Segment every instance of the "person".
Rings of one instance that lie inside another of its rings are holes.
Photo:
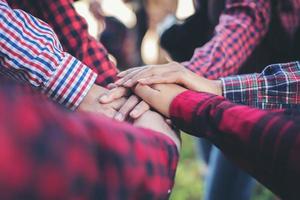
[[[251,74],[231,76],[223,78],[220,80],[210,80],[199,76],[177,63],[171,63],[164,65],[150,66],[152,67],[135,68],[125,71],[118,75],[121,77],[131,77],[130,84],[134,84],[137,83],[146,85],[161,84],[168,84],[175,83],[197,92],[206,92],[221,96],[221,95],[237,104],[244,104],[253,107],[258,107],[266,109],[298,109],[300,106],[299,95],[300,77],[299,62],[289,62],[291,63],[279,64],[275,64],[268,66],[259,74]],[[145,100],[149,103],[146,96],[154,95],[153,93],[145,94],[140,92]],[[231,194],[230,197],[237,197],[246,193]],[[214,197],[218,196],[218,194],[208,194],[206,198]],[[236,190],[240,189],[245,190],[241,184],[236,186]],[[225,189],[231,189],[234,187],[225,185]],[[165,96],[160,97],[156,96],[152,98],[163,99]],[[157,92],[167,92],[163,90],[157,89]],[[167,110],[169,105],[162,104]],[[228,195],[233,191],[225,193]],[[187,101],[185,105],[190,105]],[[242,130],[239,134],[243,134]],[[171,69],[170,65],[174,66]],[[188,99],[192,101],[194,99]],[[199,133],[201,132],[200,128]]]
[[[240,75],[235,75],[221,78],[218,80],[211,80],[200,76],[188,69],[184,67],[179,63],[174,62],[163,65],[156,65],[133,68],[119,73],[118,76],[128,80],[126,85],[136,85],[137,83],[150,85],[153,84],[178,84],[194,91],[211,93],[216,95],[223,96],[227,99],[235,103],[266,109],[296,108],[300,106],[300,94],[299,90],[300,76],[300,65],[299,61],[268,65],[261,73],[257,73]]]
[[[94,38],[88,34],[87,23],[76,11],[72,4],[72,0],[65,1],[63,0],[45,0],[36,2],[32,0],[7,0],[7,2],[12,8],[21,9],[42,20],[49,24],[56,34],[64,50],[90,68],[96,75],[96,79],[90,81],[95,83],[89,93],[85,96],[84,100],[77,109],[90,111],[92,112],[96,110],[101,113],[119,120],[124,120],[128,118],[137,118],[150,108],[145,102],[141,102],[136,96],[132,95],[130,97],[130,92],[124,88],[121,87],[112,89],[114,87],[109,84],[116,80],[117,69],[113,63],[109,60],[107,51],[103,45]],[[112,103],[106,103],[105,99],[107,94],[115,97],[116,101]],[[82,74],[83,80],[84,82],[88,78],[87,74]],[[97,103],[97,109],[93,109],[92,103]],[[97,100],[101,97],[102,101]]]
[[[283,63],[298,59],[300,54],[300,49],[298,44],[300,31],[299,26],[299,1],[295,0],[282,1],[280,0],[267,0],[251,1],[240,0],[236,1],[228,0],[212,0],[208,1],[204,0],[197,0],[198,6],[196,14],[183,25],[176,25],[163,35],[161,39],[162,43],[174,60],[183,61],[187,61],[181,64],[199,75],[211,79],[216,79],[227,76],[237,74],[243,74],[259,72],[267,65],[274,63]],[[213,147],[206,139],[199,139],[199,147],[204,161],[209,164],[209,172],[206,176],[206,185],[204,195],[204,199],[219,199],[223,198],[232,199],[249,199],[251,194],[254,183],[248,175],[228,161],[224,157],[218,149]],[[196,36],[200,36],[197,42],[193,42]],[[202,28],[194,30],[196,25]],[[220,174],[226,174],[227,176],[223,178]],[[244,185],[243,190],[240,189],[240,185]],[[198,48],[194,49],[198,43]],[[176,66],[170,65],[171,68]]]
[[[218,147],[239,166],[247,171],[263,184],[280,197],[284,199],[299,199],[300,195],[298,188],[300,172],[300,163],[298,156],[300,149],[299,141],[300,134],[299,119],[299,106],[287,109],[265,111],[248,106],[235,104],[221,96],[209,93],[193,91],[171,83],[165,84],[153,84],[149,85],[140,83],[134,87],[134,92],[161,113],[170,118],[175,125],[185,132],[194,136],[206,138]],[[273,82],[273,86],[266,86],[270,89],[274,89],[273,92],[275,102],[270,103],[280,104],[290,100],[280,98],[281,94],[286,97],[292,97],[299,98],[299,92],[296,88],[300,85],[300,78],[293,82],[288,76],[285,80],[281,78],[289,71],[292,78],[293,74],[299,77],[300,73],[299,68],[300,62],[288,63],[282,73],[278,72],[279,68],[284,66],[278,65],[270,66],[269,70],[274,69],[274,71],[268,75],[264,74],[260,76],[260,80],[274,81],[278,79],[279,83]],[[199,86],[203,91],[207,91],[205,84],[206,79],[202,79],[203,86]],[[291,87],[295,89],[293,91],[285,90]],[[209,83],[216,85],[214,81]]]
[[[60,199],[71,198],[70,194],[79,197],[84,186],[89,187],[81,194],[87,198],[94,199],[100,197],[104,199],[114,198],[120,188],[122,197],[130,199],[135,198],[150,198],[159,199],[166,198],[173,185],[173,180],[177,164],[180,142],[174,131],[166,124],[161,116],[149,111],[134,121],[135,125],[153,129],[164,133],[166,137],[148,130],[134,131],[130,134],[132,126],[118,123],[99,115],[90,118],[87,114],[70,112],[60,107],[58,108],[48,102],[41,92],[70,110],[75,109],[81,97],[93,90],[92,81],[96,79],[95,73],[85,65],[69,54],[64,52],[56,36],[48,25],[23,11],[11,9],[5,0],[0,0],[0,14],[1,74],[25,84],[21,88],[10,82],[6,84],[4,76],[0,76],[1,87],[0,91],[2,115],[0,123],[2,143],[0,150],[0,158],[6,161],[0,168],[1,196],[8,199],[18,198],[25,199],[56,198]],[[125,185],[120,181],[117,187],[111,178],[117,176],[123,178]],[[128,155],[122,154],[127,147],[136,152],[130,152],[130,158],[128,161]],[[118,142],[111,139],[113,132],[120,135]],[[89,104],[95,104],[94,109],[101,109],[96,100]],[[83,74],[88,74],[87,80],[81,81]],[[155,182],[148,179],[151,175],[155,175]],[[128,177],[132,180],[137,180],[131,184],[128,184]],[[164,176],[156,175],[157,168]],[[133,162],[136,166],[136,170],[131,171]],[[36,90],[27,89],[29,85]],[[86,181],[91,184],[80,185]],[[150,128],[149,119],[153,121]],[[150,146],[156,147],[150,151]],[[109,146],[108,140],[113,141]],[[143,147],[147,148],[143,154]],[[123,161],[129,162],[127,166]],[[93,177],[99,173],[99,177]],[[108,178],[102,178],[107,174]],[[66,154],[69,150],[71,154]],[[94,139],[90,140],[94,135]]]
[[[168,199],[173,186],[175,173],[179,155],[180,142],[176,134],[166,124],[154,125],[162,122],[162,117],[156,113],[149,111],[133,122],[136,127],[124,122],[119,122],[97,114],[88,112],[71,112],[50,102],[47,97],[43,96],[25,85],[0,77],[0,130],[0,157],[1,161],[0,170],[0,196],[4,199],[55,199],[59,200],[68,199],[114,199],[118,200],[145,199]],[[149,119],[154,123],[149,126]],[[0,10],[3,5],[1,1]]]

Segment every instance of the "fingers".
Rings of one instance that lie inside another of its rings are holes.
[[[133,70],[129,73],[128,73],[123,77],[114,83],[119,86],[124,86],[124,82],[125,83],[128,81],[134,76],[138,73],[144,70],[145,70],[145,68],[142,68]]]
[[[166,84],[173,83],[177,83],[181,84],[180,79],[181,81],[181,77],[180,73],[174,72],[169,72],[171,73],[167,73],[160,75],[155,75],[150,77],[144,78],[137,80],[137,82],[143,84],[148,85],[157,84],[161,84],[165,83]]]
[[[150,109],[150,106],[144,101],[142,101],[131,111],[130,116],[131,118],[136,119],[138,118]]]
[[[154,100],[155,102],[155,99],[159,99],[156,97],[159,97],[160,92],[158,90],[154,89],[147,85],[138,84],[134,89],[134,93],[144,100],[146,102],[150,104],[151,106]]]
[[[105,104],[113,102],[115,100],[128,95],[129,92],[127,88],[121,87],[117,87],[115,88],[111,90],[110,90],[101,96],[100,95],[99,102]]]
[[[102,107],[102,111],[97,113],[102,114],[109,118],[112,118],[116,115],[117,111],[112,108],[105,108],[103,109]]]
[[[107,87],[109,90],[113,89],[117,87],[117,85],[113,83],[111,83],[107,85]]]
[[[139,102],[140,101],[138,97],[134,95],[130,96],[129,98],[116,114],[115,113],[114,119],[121,121],[124,121],[127,117],[128,115]]]
[[[175,65],[175,67],[173,63],[168,63],[168,64],[152,66],[147,66],[140,68],[136,68],[129,71],[125,72],[122,74],[122,78],[116,82],[117,85],[125,87],[132,87],[137,84],[140,79],[151,79],[156,76],[165,77],[163,82],[173,83],[177,83],[181,78],[183,76],[182,74],[184,67]],[[156,83],[161,83],[161,81],[157,80],[156,79]],[[169,79],[171,80],[166,80]]]
[[[136,70],[140,70],[146,67],[133,67],[135,68],[131,68],[127,70],[121,72],[117,74],[118,75],[116,76],[121,78],[129,74],[130,73],[131,73]]]
[[[157,68],[147,68],[143,70],[140,70],[140,71],[133,74],[132,75],[126,82],[124,82],[123,86],[126,87],[132,87],[137,84],[138,80],[141,79],[145,78],[149,78],[153,76],[162,73],[159,71],[163,71],[163,69]]]
[[[118,110],[126,103],[127,99],[123,97],[124,98],[121,98],[117,99],[112,102],[108,104],[102,104],[105,106],[110,107],[117,111]]]

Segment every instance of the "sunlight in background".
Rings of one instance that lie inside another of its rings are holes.
[[[91,35],[97,38],[98,36],[98,30],[97,21],[94,17],[90,12],[89,10],[89,6],[87,2],[88,1],[79,1],[74,3],[74,6],[77,12],[82,16],[83,16],[88,23],[88,30]]]
[[[129,28],[133,28],[136,24],[137,21],[135,13],[121,0],[102,0],[102,4],[103,12],[108,16],[114,16]]]
[[[137,21],[135,13],[131,9],[131,8],[120,0],[102,0],[102,7],[103,11],[106,16],[111,16],[115,17],[119,20],[129,28],[133,28],[136,24]],[[147,32],[143,40],[141,49],[142,57],[143,61],[147,64],[154,64],[159,58],[159,39],[157,34],[153,32]],[[98,28],[96,19],[93,17],[89,11],[88,2],[87,0],[83,0],[75,3],[74,5],[77,12],[83,16],[87,20],[89,27],[89,32],[93,37],[98,37]],[[194,14],[195,10],[193,4],[193,0],[178,0],[178,7],[176,12],[176,16],[179,20],[183,20],[188,17]]]
[[[155,64],[159,57],[159,46],[158,41],[159,43],[159,38],[157,34],[155,32],[151,31],[147,31],[141,45],[141,51],[142,59],[145,64]]]
[[[141,50],[142,58],[144,63],[147,64],[155,64],[159,59],[159,53],[160,49],[159,44],[159,38],[157,34],[152,32],[148,31],[145,36],[142,43]],[[193,4],[193,0],[178,0],[178,5],[176,13],[176,17],[180,20],[183,20],[192,15],[195,13],[195,9]]]
[[[176,13],[176,17],[181,20],[185,19],[190,16],[194,14],[195,13],[195,9],[193,4],[193,0],[178,0],[178,7]]]

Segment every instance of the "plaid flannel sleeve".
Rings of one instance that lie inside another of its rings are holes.
[[[270,0],[228,0],[226,3],[226,7],[220,18],[219,24],[216,26],[213,38],[206,44],[202,47],[196,49],[193,56],[190,61],[184,62],[183,65],[194,72],[202,76],[204,76],[210,79],[216,79],[237,73],[240,67],[253,51],[254,49],[260,42],[267,32],[269,26],[271,9]]]
[[[117,122],[99,115],[68,111],[51,103],[45,98],[26,87],[0,81],[0,162],[0,193],[1,199],[54,199],[58,200],[73,199],[91,199],[123,200],[144,199],[159,200],[168,199],[174,183],[174,178],[179,155],[176,146],[171,139],[163,134],[146,129],[136,128],[129,124]]]
[[[198,137],[205,137],[222,150],[230,158],[278,195],[284,199],[299,199],[300,195],[298,186],[300,183],[300,161],[299,157],[300,147],[300,113],[298,109],[281,111],[266,111],[235,104],[222,97],[204,93],[199,93],[188,91],[181,94],[174,99],[170,108],[170,113],[172,120],[178,127],[186,132]]]
[[[12,7],[21,9],[48,23],[56,33],[65,51],[75,57],[91,69],[98,74],[96,81],[97,84],[104,86],[116,80],[117,67],[108,59],[108,53],[104,46],[93,37],[89,35],[87,23],[84,18],[77,13],[72,4],[74,0],[41,0],[37,1],[33,0],[6,0]]]
[[[1,65],[0,72],[5,75],[20,81],[25,82],[42,91],[55,101],[71,109],[75,109],[81,102],[96,79],[96,74],[86,66],[69,54],[63,51],[58,39],[53,31],[47,24],[20,10],[14,10],[10,8],[4,0],[0,0],[0,43],[1,47],[0,52]]]
[[[221,78],[222,83],[223,87],[223,96],[228,99],[236,103],[248,105],[264,109],[276,109],[297,107],[300,103],[300,62],[292,62],[291,63],[279,64],[274,64],[267,67],[265,69],[261,74],[253,74],[243,75]]]

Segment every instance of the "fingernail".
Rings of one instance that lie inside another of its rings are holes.
[[[117,77],[122,77],[125,73],[126,72],[121,72],[117,74]]]
[[[133,83],[131,79],[130,79],[123,84],[128,87],[132,86],[132,82]]]
[[[124,80],[122,79],[120,79],[116,81],[115,84],[118,85]]]
[[[136,110],[133,110],[130,114],[130,115],[132,118],[136,118],[138,113]]]
[[[146,84],[147,83],[147,79],[142,79],[138,80],[139,83]]]
[[[114,118],[115,119],[119,121],[123,121],[123,114],[121,113],[117,113]]]
[[[104,95],[100,97],[100,101],[103,102],[104,102],[108,101],[108,97],[105,93]]]

